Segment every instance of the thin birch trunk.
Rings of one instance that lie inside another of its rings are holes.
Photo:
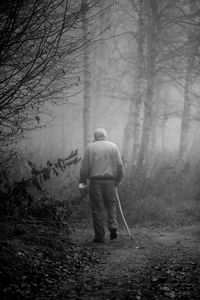
[[[154,95],[155,80],[156,72],[156,40],[157,18],[157,0],[152,0],[147,3],[147,12],[149,16],[150,23],[148,27],[147,38],[146,71],[146,80],[147,84],[146,93],[144,101],[144,115],[141,139],[140,147],[137,159],[137,168],[140,168],[144,163],[148,152],[151,133],[152,127],[152,111]]]
[[[135,80],[134,87],[134,91],[133,96],[130,103],[128,119],[124,132],[123,148],[122,153],[123,160],[126,162],[131,161],[131,164],[127,164],[130,166],[134,165],[137,155],[139,146],[140,134],[140,117],[141,113],[142,85],[143,52],[144,42],[143,28],[144,22],[143,18],[144,10],[143,5],[143,1],[140,1],[139,5],[140,5],[138,20],[137,43],[137,49],[136,68],[134,82]],[[134,143],[131,145],[132,138]]]
[[[179,150],[179,158],[180,160],[184,159],[187,149],[187,147],[189,139],[190,128],[191,110],[191,98],[192,80],[192,76],[194,60],[194,56],[190,54],[187,61],[186,75],[185,79],[184,96],[184,101],[182,114],[181,127],[180,139]]]
[[[84,67],[83,74],[84,78],[83,83],[84,87],[83,98],[83,142],[84,150],[90,142],[91,140],[91,105],[90,84],[91,75],[90,66],[90,48],[87,36],[88,34],[89,28],[87,12],[87,0],[82,0],[82,25],[83,43],[85,44],[84,49]]]
[[[191,105],[192,105],[191,101],[192,95],[193,81],[195,65],[195,57],[198,51],[199,45],[198,41],[194,40],[194,33],[191,27],[188,36],[188,45],[190,45],[189,49],[188,50],[188,54],[186,68],[185,82],[184,93],[184,101],[182,114],[181,127],[180,139],[179,150],[179,160],[184,162],[186,153],[187,153],[190,133],[191,121]],[[195,6],[196,1],[192,0],[189,7],[191,15],[196,12],[196,4]],[[195,17],[198,18],[200,17]]]
[[[108,43],[104,39],[102,34],[102,39],[95,44],[94,49],[94,62],[93,60],[94,68],[94,81],[95,95],[93,109],[93,125],[94,129],[98,124],[102,122],[101,118],[102,114],[99,114],[99,110],[101,107],[104,94],[104,89],[107,65],[106,58],[106,51],[109,51],[108,47]],[[109,24],[111,21],[111,12],[109,4],[112,1],[108,1],[104,2],[103,1],[99,3],[101,10],[105,12],[99,14],[97,17],[97,23],[100,29],[100,31],[104,31],[106,34],[106,31],[108,27],[110,28]]]

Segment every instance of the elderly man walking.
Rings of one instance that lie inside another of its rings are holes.
[[[87,180],[89,179],[89,195],[92,212],[95,237],[93,241],[97,243],[101,243],[105,241],[105,233],[103,215],[103,203],[106,209],[108,220],[108,228],[110,232],[110,240],[116,240],[117,236],[118,223],[117,222],[116,197],[116,188],[121,182],[123,175],[123,165],[119,150],[117,145],[107,140],[107,132],[102,128],[97,128],[94,133],[94,141],[87,147],[81,164],[79,185],[82,186],[86,185]]]

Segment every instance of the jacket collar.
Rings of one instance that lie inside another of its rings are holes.
[[[104,137],[96,139],[92,142],[94,142],[102,140],[106,140],[106,138]]]

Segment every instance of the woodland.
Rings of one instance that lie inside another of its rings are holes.
[[[92,141],[95,128],[105,127],[109,139],[119,146],[124,166],[124,178],[118,190],[125,217],[130,226],[184,226],[198,223],[200,219],[200,83],[200,4],[198,0],[14,0],[0,0],[0,221],[0,299],[91,299],[72,296],[56,296],[56,284],[63,291],[60,281],[62,276],[71,288],[83,271],[100,262],[105,255],[105,251],[77,244],[73,238],[73,232],[81,228],[92,228],[92,223],[88,197],[82,198],[78,189],[80,163],[86,147]],[[134,299],[164,299],[160,298],[150,298],[137,294]],[[116,296],[107,299],[130,299]]]

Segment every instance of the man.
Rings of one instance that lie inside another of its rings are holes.
[[[92,210],[93,222],[95,237],[93,241],[97,243],[104,242],[105,234],[103,219],[103,203],[106,209],[108,218],[108,228],[110,232],[110,240],[116,240],[117,236],[118,222],[117,224],[116,197],[116,188],[121,182],[123,175],[123,166],[122,161],[118,147],[113,143],[107,140],[107,132],[102,128],[97,128],[94,133],[94,141],[87,147],[81,164],[79,186],[85,186],[88,178],[90,182],[89,187],[90,202]]]

